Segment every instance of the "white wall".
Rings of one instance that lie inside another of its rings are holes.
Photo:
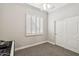
[[[64,20],[64,19],[76,16],[79,16],[79,4],[77,2],[76,4],[74,3],[66,5],[65,6],[54,11],[48,14],[48,32],[49,40],[54,43],[55,43],[56,39],[55,41],[55,36],[54,33],[55,35],[54,30],[55,32],[54,28],[55,30],[54,26],[54,22],[56,19],[56,21],[60,20]]]
[[[2,23],[2,9],[0,5],[0,39],[2,36],[2,27],[1,29],[2,25],[1,27]]]
[[[15,47],[18,48],[28,45],[29,45],[39,42],[46,40],[47,34],[47,29],[46,31],[47,27],[47,13],[41,11],[35,8],[25,4],[0,4],[0,19],[1,17],[0,22],[0,40],[15,40]],[[32,14],[34,14],[42,16],[44,19],[44,26],[45,24],[44,29],[44,35],[39,36],[35,36],[27,37],[25,35],[25,11],[26,13],[29,12]]]

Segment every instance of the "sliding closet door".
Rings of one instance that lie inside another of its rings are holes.
[[[57,21],[56,24],[56,44],[65,48],[76,52],[78,49],[77,40],[78,42],[77,37],[77,32],[78,34],[77,27],[77,19],[71,18],[70,19],[66,19],[61,21]]]
[[[65,38],[65,22],[63,21],[56,21],[56,44],[60,46],[63,46],[63,48],[65,44],[64,44],[66,39]]]
[[[71,19],[67,19],[65,20],[66,26],[64,27],[66,27],[65,31],[66,37],[65,44],[65,48],[69,49],[76,52],[77,48],[77,32],[78,34],[77,29],[77,19],[73,18],[69,18]]]

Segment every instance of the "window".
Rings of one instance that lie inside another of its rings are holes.
[[[26,33],[27,37],[29,35],[38,35],[43,34],[43,18],[39,16],[26,15]]]

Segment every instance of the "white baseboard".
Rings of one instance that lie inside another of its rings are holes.
[[[53,45],[56,45],[54,42],[48,41],[47,42]]]
[[[28,45],[18,48],[15,49],[15,51],[22,50],[20,49],[28,48],[34,46],[45,43],[47,42],[54,45],[56,44],[50,41],[40,41],[42,42],[38,42],[33,44]]]
[[[48,41],[41,41],[43,42],[38,42],[33,44],[24,46],[19,48],[16,48],[15,51],[16,51],[26,48],[34,46],[45,43]]]

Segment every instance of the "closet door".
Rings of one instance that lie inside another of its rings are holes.
[[[78,47],[77,44],[77,32],[78,34],[77,29],[77,19],[71,18],[70,19],[66,19],[61,21],[57,21],[56,24],[56,44],[61,46],[65,48],[76,52],[78,48],[76,47]]]
[[[78,34],[77,29],[77,19],[73,18],[69,18],[71,19],[68,19],[64,22],[66,23],[65,28],[65,33],[66,37],[65,44],[65,48],[69,49],[75,52],[77,51],[77,32]]]
[[[65,44],[64,44],[66,39],[65,38],[65,24],[64,20],[62,21],[56,21],[56,44],[60,46],[63,46],[63,48]]]

